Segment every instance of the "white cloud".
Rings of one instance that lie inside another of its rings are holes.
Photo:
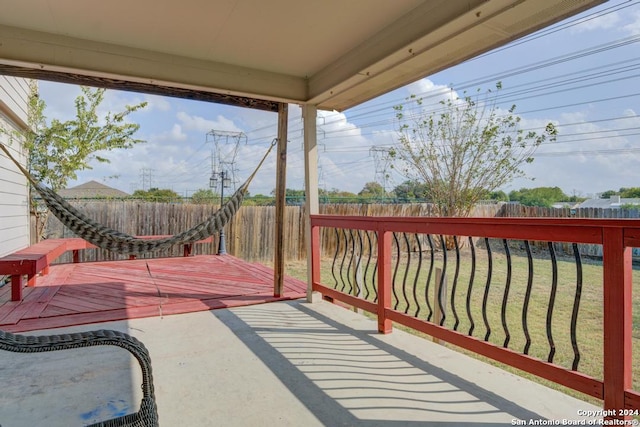
[[[632,16],[632,21],[622,27],[622,30],[626,32],[630,35],[631,35],[635,36],[640,34],[640,12],[636,12],[630,16]]]
[[[198,116],[193,116],[181,111],[176,116],[183,126],[185,130],[202,132],[204,134],[212,130],[221,130],[225,131],[238,132],[242,131],[239,127],[235,125],[233,121],[221,115],[217,115],[216,120],[211,120]]]
[[[591,118],[584,112],[565,113],[560,116],[560,123],[578,123],[573,125],[560,127],[557,143],[545,144],[538,149],[533,163],[524,167],[529,177],[534,178],[533,182],[522,179],[514,182],[508,189],[516,189],[521,187],[558,186],[568,194],[575,192],[586,196],[595,195],[606,190],[637,186],[640,181],[640,170],[636,167],[640,160],[640,138],[632,133],[624,132],[624,128],[634,128],[640,126],[640,118],[630,109],[625,109],[622,114],[617,114],[621,119],[599,122],[590,122]],[[616,117],[616,112],[611,110],[610,115]]]
[[[180,141],[187,141],[188,136],[183,130],[180,124],[175,123],[169,131],[153,136],[152,139],[156,141],[167,141],[171,142]]]
[[[155,111],[153,110],[162,111],[171,111],[171,104],[168,99],[160,96],[152,95],[144,95],[144,99],[147,103],[147,106],[144,111]]]
[[[622,19],[618,12],[614,12],[594,17],[588,16],[579,21],[577,25],[570,27],[570,31],[574,33],[592,32],[602,30],[612,29],[616,27]]]
[[[429,78],[424,78],[406,86],[405,88],[409,95],[415,95],[419,97],[428,96],[434,96],[440,99],[452,91],[448,86],[444,85],[440,85],[433,83]]]
[[[350,122],[345,113],[330,112],[320,111],[318,115],[318,128],[319,160],[321,185],[328,190],[335,188],[355,193],[359,192],[366,182],[374,181],[376,177],[376,171],[373,157],[370,150],[374,143],[373,139],[368,135],[363,134],[363,130],[354,123]]]

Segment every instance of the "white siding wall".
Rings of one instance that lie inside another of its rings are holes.
[[[30,242],[30,224],[27,180],[17,169],[15,165],[0,150],[0,257],[28,246]],[[0,75],[0,125],[5,131],[20,130],[25,129],[27,121],[27,106],[29,90],[28,80]],[[26,158],[21,142],[14,140],[9,146],[9,137],[0,131],[0,141],[8,147],[14,157],[24,165],[26,164]]]

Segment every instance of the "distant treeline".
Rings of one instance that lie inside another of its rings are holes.
[[[424,184],[412,181],[406,181],[389,191],[385,191],[381,185],[375,182],[367,182],[359,193],[354,193],[337,189],[318,189],[320,204],[389,204],[430,203],[428,187]],[[546,187],[523,188],[506,193],[500,190],[486,193],[482,200],[489,202],[517,202],[525,206],[551,207],[555,204],[560,202],[579,203],[587,199],[575,193],[571,195],[564,193],[562,189],[555,187]],[[181,196],[173,190],[152,188],[148,190],[136,190],[134,194],[125,198],[119,197],[83,197],[76,200],[126,200],[168,203],[185,203],[215,205],[220,205],[220,194],[212,189],[204,189],[198,190],[188,197]],[[246,196],[244,204],[250,206],[275,206],[275,190],[269,195],[258,194]],[[625,198],[640,198],[640,187],[633,187],[606,191],[600,194],[599,198],[608,198],[615,195]],[[287,188],[285,194],[287,205],[296,206],[303,205],[306,199],[305,190]],[[233,193],[233,189],[225,189],[225,199]]]

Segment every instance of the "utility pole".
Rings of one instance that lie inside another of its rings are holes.
[[[206,135],[206,142],[212,143],[211,170],[212,174],[223,168],[226,165],[229,180],[234,186],[234,191],[237,181],[235,178],[235,164],[238,151],[241,142],[247,143],[247,136],[242,132],[237,132],[211,129]]]
[[[220,206],[222,207],[224,203],[224,189],[230,187],[231,180],[228,171],[222,170],[219,172],[213,172],[210,178],[209,184],[210,188],[216,188],[220,181]],[[226,244],[224,227],[222,227],[220,231],[219,238],[218,255],[222,255],[226,254]]]
[[[239,146],[241,141],[247,142],[247,136],[242,132],[235,132],[220,130],[211,130],[206,135],[206,141],[212,143],[211,160],[211,175],[209,181],[209,187],[215,189],[220,182],[220,206],[222,207],[224,203],[224,188],[230,188],[233,182],[235,192],[235,171],[234,166]],[[222,255],[226,254],[226,243],[224,227],[220,231],[219,238],[218,255]]]
[[[388,175],[387,171],[389,166],[389,149],[385,147],[372,146],[369,151],[370,156],[372,156],[374,160],[375,170],[375,174],[374,181],[378,182],[383,188],[385,195],[387,194],[388,180]]]
[[[153,173],[153,169],[149,168],[142,168],[140,174],[141,178],[142,190],[145,191],[152,188]]]

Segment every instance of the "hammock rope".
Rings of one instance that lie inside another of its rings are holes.
[[[65,226],[78,236],[100,248],[122,254],[139,254],[164,250],[178,244],[192,243],[206,238],[220,231],[231,219],[239,209],[246,193],[249,185],[265,161],[278,140],[274,140],[254,171],[250,176],[226,202],[217,211],[204,221],[185,231],[170,237],[157,239],[142,239],[117,231],[98,223],[81,212],[52,190],[38,183],[24,167],[15,159],[4,145],[0,143],[0,147],[31,183],[36,191],[38,192],[49,209]]]

